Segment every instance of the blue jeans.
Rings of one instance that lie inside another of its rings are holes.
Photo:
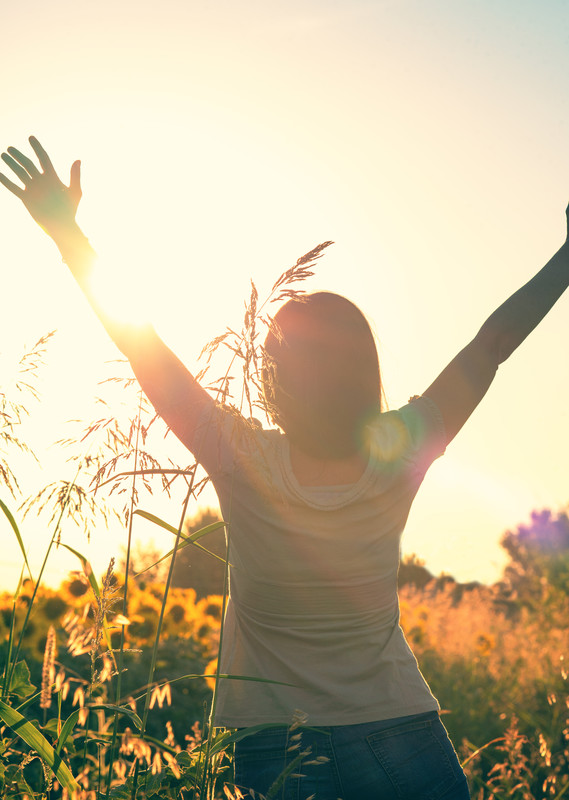
[[[433,712],[370,723],[344,726],[320,727],[316,730],[302,728],[291,732],[285,727],[265,730],[245,738],[235,745],[235,783],[244,791],[250,789],[267,796],[278,776],[289,766],[292,770],[283,783],[270,796],[276,800],[305,800],[313,795],[316,800],[469,800],[470,796],[465,778],[450,740],[437,712]],[[299,754],[308,750],[308,754],[299,759]],[[292,738],[301,732],[300,740]]]

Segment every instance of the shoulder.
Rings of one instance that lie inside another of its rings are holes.
[[[377,461],[394,463],[411,461],[419,463],[426,469],[433,460],[444,453],[446,446],[446,436],[442,416],[437,406],[430,398],[422,396],[413,396],[408,403],[399,409],[379,414],[368,428],[369,445],[372,457]]]
[[[214,472],[226,472],[241,468],[251,469],[253,464],[262,465],[273,460],[281,445],[282,433],[274,429],[264,429],[259,420],[245,418],[236,408],[226,405],[214,405],[204,410],[198,424],[199,447],[196,455],[198,460],[210,474]]]
[[[414,395],[398,412],[402,417],[409,432],[415,447],[423,447],[429,440],[431,444],[437,443],[441,449],[439,455],[443,453],[446,447],[446,432],[443,417],[437,404],[430,397]]]

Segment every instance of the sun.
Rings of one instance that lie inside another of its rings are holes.
[[[89,281],[89,289],[96,304],[114,322],[136,327],[141,327],[150,323],[152,313],[148,285],[146,281],[142,279],[141,273],[123,262],[119,263],[114,259],[99,257],[95,263]]]

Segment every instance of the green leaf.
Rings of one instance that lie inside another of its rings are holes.
[[[28,562],[26,553],[22,538],[20,533],[16,522],[13,516],[8,508],[0,498],[0,508],[4,513],[8,520],[15,534],[17,539],[24,558],[25,564],[31,577],[33,581],[33,579],[30,567]]]
[[[179,534],[178,533],[178,529],[156,516],[148,512],[138,509],[136,509],[133,513],[141,516],[175,535]],[[180,535],[183,539],[188,538],[180,531]]]
[[[224,731],[217,734],[211,744],[210,755],[214,755],[220,751],[225,749],[231,744],[238,742],[247,737],[253,735],[258,732],[268,729],[282,727],[282,723],[266,723],[231,731]],[[329,732],[319,728],[303,726],[303,730],[311,730],[321,733],[328,734]]]
[[[62,749],[67,739],[76,725],[81,712],[81,708],[79,708],[72,712],[65,722],[57,739],[55,751],[57,755],[60,755]]]
[[[10,682],[9,693],[14,695],[20,699],[24,699],[34,692],[36,688],[30,681],[30,671],[25,661],[19,661],[13,669]]]
[[[38,729],[17,711],[0,700],[0,718],[33,750],[38,753],[44,763],[50,767],[59,783],[71,793],[80,791],[80,787],[69,769]]]
[[[83,569],[91,587],[96,597],[99,598],[100,594],[99,586],[92,568],[87,558],[70,546],[63,543],[60,544],[67,549],[77,557],[81,562]]]
[[[190,535],[185,534],[180,530],[180,535],[182,539],[193,542],[197,541],[201,537],[218,529],[227,525],[223,520],[219,520],[204,527]],[[133,512],[139,515],[170,532],[176,536],[179,530],[155,515],[145,511],[138,509]]]
[[[102,709],[106,709],[118,714],[122,714],[128,717],[139,730],[142,730],[143,724],[141,718],[129,707],[103,703],[94,705],[89,707],[94,710]]]
[[[218,521],[213,523],[212,523],[187,536],[187,540],[191,542],[195,542],[200,538],[220,528],[225,527],[226,523],[223,521]]]
[[[257,682],[267,683],[280,685],[293,687],[297,689],[297,685],[279,681],[268,679],[264,679],[256,677],[228,674],[221,673],[218,677],[223,679],[238,680]],[[215,678],[215,673],[211,674],[204,675],[201,677]]]
[[[146,777],[144,789],[147,798],[160,792],[164,780],[167,776],[164,770],[154,773],[150,772]]]
[[[87,558],[70,546],[63,543],[60,544],[67,549],[77,557],[78,557],[81,562],[84,572],[87,577],[93,592],[97,598],[100,598],[100,591],[98,583],[91,565]],[[116,668],[116,662],[112,645],[110,632],[106,616],[106,614],[103,620],[103,631],[108,649]]]
[[[56,740],[58,738],[59,724],[57,717],[53,717],[48,720],[46,724],[40,726],[42,731],[50,736],[51,736],[52,740]],[[20,711],[22,707],[20,705],[19,709]]]
[[[5,796],[9,800],[14,800],[17,798],[26,798],[24,797],[34,798],[34,793],[24,777],[23,772],[20,766],[16,764],[11,764],[7,766],[4,775],[5,786],[9,788]]]
[[[214,755],[220,751],[225,749],[231,744],[241,741],[242,739],[261,731],[273,728],[282,727],[282,723],[267,723],[241,729],[234,731],[225,731],[217,734],[211,744],[210,755]]]
[[[142,575],[170,557],[171,557],[174,552],[174,548],[159,559],[155,562],[150,565],[137,573],[136,572],[136,577]],[[187,541],[183,541],[177,548],[178,552],[193,543]]]
[[[266,796],[266,800],[274,800],[277,796],[277,794],[284,784],[289,775],[294,772],[297,772],[304,756],[300,752],[283,770],[270,787]]]
[[[225,564],[225,558],[222,557],[214,553],[203,546],[189,540],[187,537],[180,545],[179,543],[177,550],[178,552],[186,547],[192,545],[202,550]],[[172,556],[174,552],[174,548],[151,565],[137,573],[138,576],[143,574],[154,567],[158,564]]]
[[[109,797],[115,800],[131,800],[133,789],[133,778],[129,777],[124,783],[112,787],[109,793]]]
[[[176,756],[178,752],[175,747],[166,744],[164,741],[151,736],[145,731],[144,740],[149,743],[155,745],[157,749],[160,749],[171,754],[172,755]]]
[[[179,550],[191,544],[202,550],[223,563],[227,560],[201,545],[197,543],[197,539],[226,525],[225,521],[218,521],[207,526],[195,532],[189,536],[180,531],[180,538],[184,540],[182,544],[177,548]],[[161,527],[176,536],[178,535],[178,529],[151,513],[138,509],[133,512]],[[174,551],[174,548],[156,562],[137,574],[140,575],[147,571],[172,555]]]
[[[22,567],[22,568],[17,586],[13,596],[14,606],[20,594],[23,587],[24,581],[24,567]]]

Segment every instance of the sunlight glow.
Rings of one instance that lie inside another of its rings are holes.
[[[203,345],[229,328],[240,330],[251,277],[263,299],[278,275],[319,242],[335,240],[305,289],[345,294],[378,324],[382,378],[391,408],[403,407],[410,394],[421,393],[475,333],[490,313],[544,264],[565,238],[569,116],[560,112],[569,91],[566,3],[459,2],[369,2],[183,3],[165,0],[156,16],[148,3],[100,3],[96,15],[88,4],[55,1],[34,4],[34,25],[29,26],[29,4],[10,5],[11,31],[26,30],[26,37],[4,36],[4,61],[18,65],[18,80],[3,85],[3,151],[11,144],[29,152],[27,136],[37,133],[65,184],[72,160],[81,158],[83,196],[78,222],[99,256],[92,294],[115,322],[135,326],[151,321],[175,353],[192,369]],[[536,507],[556,508],[567,502],[567,476],[569,375],[565,355],[569,326],[566,296],[503,369],[473,418],[430,471],[413,507],[404,545],[455,575],[489,576],[487,541],[496,544],[501,533]],[[98,386],[118,352],[85,303],[54,245],[33,224],[17,198],[0,186],[4,302],[0,319],[0,392],[13,396],[4,376],[13,373],[23,352],[48,331],[57,330],[38,380],[42,397],[19,435],[23,441],[32,426],[44,481],[59,476],[48,449],[53,439],[64,437],[65,419],[89,418]],[[95,570],[105,570],[116,535],[91,553]],[[0,586],[20,564],[18,547],[0,563]],[[395,458],[405,443],[400,431],[385,430],[385,449]],[[35,474],[28,464],[21,469],[23,493],[37,491]],[[205,382],[223,371],[229,351],[220,347]],[[68,43],[81,40],[70,69]],[[170,458],[174,437],[169,437],[159,457]],[[35,547],[41,533],[29,518]]]
[[[483,470],[474,466],[455,459],[442,459],[436,463],[436,482],[443,492],[457,497],[470,498],[470,503],[474,505],[478,504],[497,517],[505,520],[514,519],[526,505],[528,498],[528,487],[518,484],[512,479],[505,475],[495,473],[487,468]]]
[[[140,277],[133,274],[134,270],[125,268],[124,264],[117,265],[114,260],[100,259],[91,277],[90,284],[94,299],[101,307],[114,321],[132,325],[140,326],[146,324],[150,321],[151,308],[148,293]]]

